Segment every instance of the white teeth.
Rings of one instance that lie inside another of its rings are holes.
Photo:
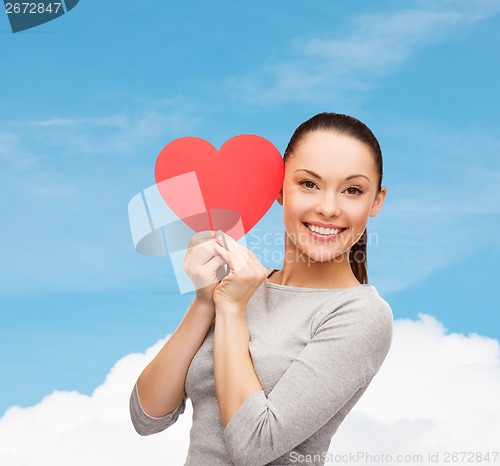
[[[337,234],[342,230],[338,229],[338,230],[329,228],[319,227],[314,225],[306,224],[309,229],[314,232],[325,235],[335,235]]]

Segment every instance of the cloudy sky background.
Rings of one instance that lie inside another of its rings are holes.
[[[205,138],[218,147],[234,134],[253,133],[268,138],[282,152],[296,125],[322,110],[352,114],[369,125],[382,145],[388,198],[380,215],[370,220],[369,280],[392,306],[396,322],[394,347],[376,381],[332,440],[332,452],[363,451],[410,454],[435,450],[500,450],[492,435],[500,424],[500,412],[495,394],[500,390],[500,315],[497,294],[499,248],[500,142],[499,87],[500,3],[494,0],[390,1],[373,2],[283,1],[230,4],[226,2],[103,2],[83,0],[72,12],[32,31],[11,34],[6,16],[0,21],[0,122],[0,204],[1,208],[0,297],[0,463],[9,465],[64,464],[70,458],[83,464],[136,464],[147,454],[151,464],[183,464],[187,447],[190,411],[168,431],[148,439],[137,437],[128,421],[127,400],[132,383],[164,338],[176,328],[192,296],[179,294],[169,259],[139,256],[133,249],[126,208],[131,197],[154,183],[153,168],[160,149],[174,138],[190,135]],[[262,256],[280,250],[278,243],[260,251],[255,238],[268,232],[282,234],[281,206],[275,204],[257,226],[247,244]],[[77,461],[71,452],[85,447]]]

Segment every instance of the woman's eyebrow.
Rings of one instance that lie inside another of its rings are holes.
[[[305,171],[312,175],[313,176],[320,180],[322,179],[321,176],[310,170],[301,168],[302,169],[296,169],[294,173],[298,171]]]
[[[345,180],[350,180],[357,177],[363,177],[367,179],[369,181],[370,181],[368,177],[366,175],[360,174],[353,174],[355,175],[351,175],[345,178]]]
[[[302,169],[296,169],[294,173],[298,171],[305,171],[309,173],[311,175],[315,177],[320,180],[322,179],[321,176],[310,170],[301,168]],[[367,179],[369,182],[369,178],[366,176],[362,174],[354,174],[345,178],[346,181],[350,180],[357,177],[363,177]]]

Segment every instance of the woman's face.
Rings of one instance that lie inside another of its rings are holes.
[[[277,200],[284,207],[284,224],[289,239],[295,246],[297,253],[307,255],[311,260],[323,262],[335,259],[345,259],[351,247],[362,235],[366,227],[368,217],[376,215],[382,206],[386,192],[384,187],[378,192],[379,179],[376,169],[373,154],[368,146],[352,137],[327,131],[318,130],[304,136],[286,160],[283,188]]]

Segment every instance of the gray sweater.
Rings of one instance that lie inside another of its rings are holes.
[[[136,429],[141,435],[149,435],[163,430],[173,424],[184,411],[187,396],[193,404],[193,420],[190,435],[190,443],[185,466],[202,466],[324,465],[331,440],[341,423],[365,391],[386,357],[392,341],[393,321],[392,310],[372,285],[335,289],[294,287],[274,284],[266,280],[256,291],[248,303],[246,314],[250,337],[249,348],[256,373],[263,389],[250,395],[243,403],[223,430],[214,385],[213,362],[214,322],[211,326],[203,343],[190,364],[185,383],[185,397],[174,411],[160,418],[151,417],[142,409],[135,385],[130,400],[131,419]]]

